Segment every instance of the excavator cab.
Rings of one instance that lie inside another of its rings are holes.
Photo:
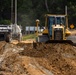
[[[48,15],[47,18],[47,24],[48,34],[51,40],[64,40],[65,38],[65,34],[64,36],[65,30],[65,17],[67,16],[63,15]]]
[[[66,21],[66,15],[53,15],[47,14],[45,17],[45,28],[42,33],[42,35],[38,35],[38,42],[46,42],[50,40],[52,41],[53,39],[53,41],[60,40],[65,40],[65,29],[66,23],[65,25]]]

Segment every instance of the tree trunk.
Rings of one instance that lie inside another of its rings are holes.
[[[45,5],[48,12],[49,12],[48,3],[47,5],[47,0],[45,0]]]

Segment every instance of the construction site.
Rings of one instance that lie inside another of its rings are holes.
[[[21,28],[17,25],[16,24],[12,26],[8,26],[2,25],[0,27],[0,40],[1,38],[0,45],[0,75],[76,75],[76,30],[70,30],[69,31],[68,26],[66,21],[66,26],[63,22],[63,24],[61,24],[62,20],[65,19],[66,15],[47,15],[46,18],[49,17],[47,20],[49,21],[49,25],[47,22],[47,27],[42,31],[44,32],[39,33],[37,28],[36,36],[34,39],[32,39],[22,40],[22,36],[23,37],[21,32]],[[38,29],[39,19],[38,21],[37,19],[36,24],[36,25]],[[64,24],[66,27],[65,29]],[[67,21],[67,19],[65,20]]]
[[[34,32],[30,39],[28,38],[24,40],[23,41],[23,37],[25,38],[28,36],[23,34],[22,35],[22,28],[17,23],[17,5],[17,0],[14,1],[15,2],[14,6],[15,5],[13,9],[13,1],[14,0],[10,0],[12,1],[11,6],[11,24],[9,25],[0,25],[0,75],[76,75],[76,26],[72,24],[70,26],[69,24],[67,10],[67,6],[65,6],[65,13],[63,14],[48,14],[48,13],[44,15],[44,12],[43,14],[45,19],[43,25],[41,24],[44,28],[40,32],[38,28],[39,26],[41,21],[39,19],[33,18],[37,20],[33,21],[30,21],[33,20],[32,17],[31,16],[26,14],[25,16],[23,15],[26,12],[21,13],[23,14],[18,14],[19,15],[21,15],[18,20],[22,21],[23,20],[24,23],[22,23],[23,25],[23,30],[26,24],[27,26],[28,30],[31,30],[28,27],[29,26],[34,22],[36,29]],[[32,16],[34,15],[36,15],[36,13],[34,14],[35,11],[33,11],[31,12],[30,12]],[[24,10],[26,11],[29,12],[26,10],[25,9],[28,9],[31,11],[31,10],[25,6],[23,6],[22,8],[26,7],[25,8]],[[45,4],[47,7],[46,1],[48,0],[45,0]],[[32,10],[35,6],[37,5],[33,6],[32,5]],[[23,5],[31,5],[26,3],[26,4]],[[25,19],[19,19],[22,17]],[[32,0],[32,4],[34,1],[35,0]],[[13,21],[13,17],[14,19],[14,24]],[[24,34],[26,32],[24,31],[23,31]],[[40,17],[43,19],[42,17],[38,15]],[[21,2],[25,3],[23,1]],[[42,10],[39,8],[38,8],[38,9]],[[58,10],[60,10],[59,7]],[[26,16],[30,16],[30,18],[29,17]],[[27,20],[25,18],[29,19]],[[29,31],[30,34],[31,31]],[[2,12],[3,8],[1,11]],[[38,12],[37,9],[36,11]],[[34,4],[36,4],[35,2]],[[56,5],[55,3],[54,5]],[[22,12],[22,10],[20,11]],[[13,15],[14,13],[14,17]],[[29,20],[30,19],[31,18],[31,20]],[[27,0],[24,0],[25,1]],[[33,15],[32,14],[33,12]],[[41,13],[40,14],[41,16]]]
[[[29,40],[26,41],[18,43],[17,41],[13,41],[12,43],[6,43],[5,41],[1,41],[0,44],[0,75],[76,75],[76,47],[71,45],[67,43],[63,44],[57,43],[45,44],[47,43],[39,43],[35,45],[34,46],[32,42],[34,41],[29,42],[31,41]]]
[[[13,34],[13,33],[10,27],[6,26],[0,26],[0,38],[2,38],[2,40],[0,42],[0,75],[76,75],[76,31],[75,29],[69,30],[67,24],[65,30],[63,24],[61,24],[61,22],[64,17],[65,20],[66,15],[46,15],[49,17],[48,19],[50,23],[49,22],[49,26],[53,26],[51,27],[45,27],[47,28],[43,30],[42,34],[37,31],[36,34],[37,34],[35,39],[29,39],[22,41],[24,40],[21,40],[22,37],[21,30],[18,25],[14,25],[15,27],[15,28],[11,27],[14,29],[16,28],[16,30],[15,34]],[[54,20],[58,20],[59,21],[54,24]],[[38,21],[37,19],[36,24],[38,26],[39,19]],[[52,29],[52,33],[51,35],[51,31]],[[53,20],[51,19],[55,19]],[[10,29],[11,31],[9,31]],[[67,22],[67,19],[66,20]]]

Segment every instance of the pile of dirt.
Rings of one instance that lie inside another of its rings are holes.
[[[35,48],[31,48],[31,46],[28,46],[27,49],[26,49],[21,53],[20,54],[24,56],[28,56],[29,57],[34,58],[34,62],[36,62],[41,66],[42,66],[53,73],[53,75],[76,75],[76,62],[75,64],[76,60],[76,47],[69,44],[48,44],[40,43],[36,45]]]
[[[44,44],[46,43],[29,44],[23,43],[13,44],[2,42],[0,44],[1,45],[0,48],[0,75],[76,75],[76,62],[75,64],[76,60],[76,47],[66,43],[65,44],[55,43],[51,44],[53,43]]]
[[[21,56],[20,57],[19,52],[20,52],[24,49],[18,46],[16,46],[12,44],[11,44],[6,43],[5,45],[4,42],[0,42],[3,44],[1,46],[4,44],[4,46],[2,48],[0,56],[0,75],[29,75],[29,74],[26,69],[25,67],[24,69],[24,65],[23,67]],[[2,51],[3,49],[3,53]]]

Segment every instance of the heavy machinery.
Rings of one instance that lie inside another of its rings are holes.
[[[10,41],[15,40],[21,41],[22,36],[21,29],[18,25],[14,26],[16,25],[0,25],[0,41],[12,42]]]
[[[12,38],[12,33],[11,35],[12,29],[13,28],[9,25],[0,25],[0,40],[5,40],[6,42],[10,42]]]
[[[71,31],[69,31],[68,24],[68,20],[67,15],[58,15],[46,14],[45,17],[45,28],[42,33],[43,34],[38,34],[38,30],[37,33],[37,37],[36,41],[39,42],[70,42],[75,44],[76,42],[76,36],[72,36],[71,33]],[[38,20],[37,22],[37,27],[38,25]]]

